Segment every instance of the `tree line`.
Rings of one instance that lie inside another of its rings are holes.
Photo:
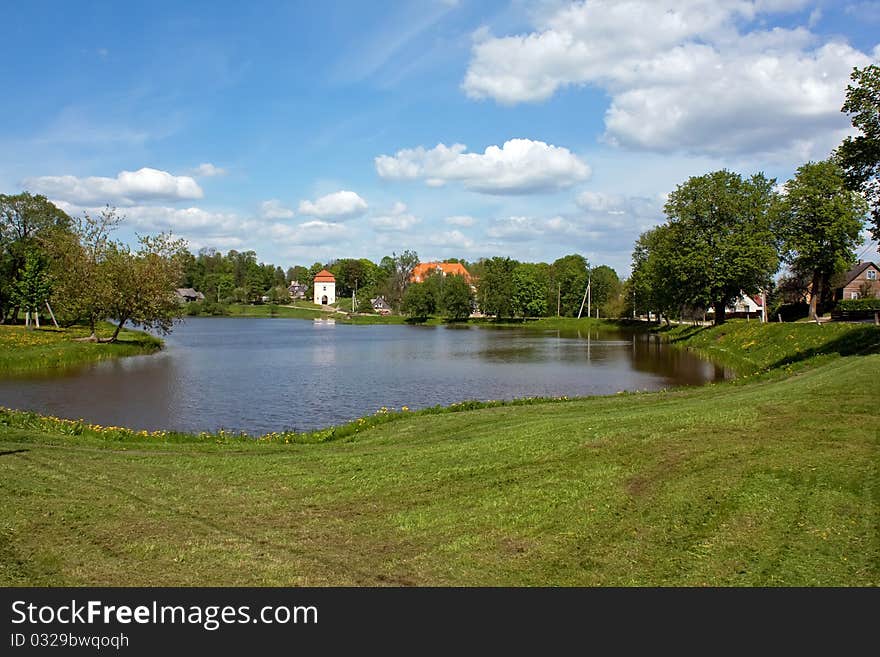
[[[716,323],[725,322],[725,311],[742,292],[765,295],[774,289],[780,299],[809,298],[808,316],[815,318],[832,303],[835,278],[855,263],[855,252],[870,209],[870,229],[875,240],[880,238],[880,193],[876,176],[880,167],[880,66],[854,69],[842,111],[848,113],[860,134],[846,139],[825,161],[805,163],[781,189],[761,172],[747,177],[725,170],[689,178],[669,195],[663,210],[668,221],[638,237],[632,256],[632,274],[623,293],[633,314],[655,313],[661,316],[695,316],[711,309]],[[778,281],[772,280],[783,264],[788,272]]]

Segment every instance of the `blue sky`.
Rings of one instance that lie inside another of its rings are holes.
[[[558,1],[421,0],[417,2],[94,3],[54,2],[5,3],[0,14],[7,31],[0,45],[5,102],[0,105],[0,192],[42,192],[70,212],[94,211],[109,202],[127,217],[121,237],[170,229],[198,247],[254,249],[260,260],[287,266],[344,257],[372,258],[412,248],[424,259],[502,255],[545,262],[575,251],[627,274],[632,244],[639,233],[662,221],[663,196],[688,177],[725,167],[747,174],[762,171],[783,183],[805,160],[825,158],[850,128],[840,109],[850,69],[880,60],[880,2],[805,2],[800,0]]]

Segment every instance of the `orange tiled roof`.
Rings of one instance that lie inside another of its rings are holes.
[[[316,282],[335,282],[335,277],[332,273],[325,269],[323,269],[315,275],[314,280]]]
[[[448,263],[430,262],[428,263],[419,263],[413,270],[410,279],[413,282],[421,282],[430,275],[439,269],[444,276],[455,275],[463,276],[470,283],[471,277],[469,273],[461,263]]]

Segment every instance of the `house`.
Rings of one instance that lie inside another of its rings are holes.
[[[299,282],[295,280],[296,281],[292,281],[288,288],[288,291],[292,299],[305,299],[308,290],[308,286]]]
[[[880,298],[880,267],[872,262],[861,262],[843,275],[843,285],[835,290],[835,300],[852,299],[867,297]]]
[[[203,293],[195,291],[193,288],[177,288],[175,291],[175,295],[180,303],[187,303],[204,301],[205,298]]]
[[[431,274],[438,273],[443,276],[456,275],[462,276],[470,285],[472,282],[472,277],[465,267],[460,263],[451,263],[430,262],[417,264],[410,276],[410,282],[417,283],[423,282]]]
[[[336,302],[335,289],[335,276],[330,272],[325,269],[323,269],[314,276],[314,294],[313,299],[315,304],[329,305]]]
[[[392,309],[389,303],[385,300],[383,296],[379,296],[379,297],[371,299],[370,300],[374,311],[381,315],[387,315],[391,313]]]
[[[764,310],[764,300],[762,295],[749,295],[742,291],[733,304],[728,306],[725,311],[726,318],[750,318],[754,317],[761,318]],[[713,307],[709,307],[706,312],[707,315],[713,315],[715,311]]]

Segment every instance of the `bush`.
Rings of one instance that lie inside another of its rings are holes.
[[[199,316],[204,311],[203,303],[199,302],[191,302],[186,304],[185,310],[186,316]]]
[[[805,302],[782,304],[772,309],[768,316],[768,321],[778,321],[778,317],[781,315],[782,321],[787,322],[795,321],[809,316],[809,305]]]
[[[837,305],[837,309],[841,311],[858,311],[862,310],[871,311],[880,311],[880,298],[864,298],[862,299],[853,299],[841,300]]]

